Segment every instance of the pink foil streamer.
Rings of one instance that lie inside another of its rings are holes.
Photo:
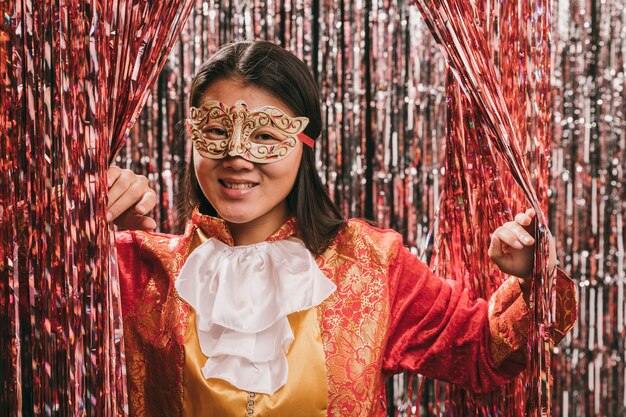
[[[70,1],[55,3],[21,0],[2,4],[1,49],[2,53],[1,126],[2,169],[0,173],[0,235],[3,244],[0,253],[0,326],[2,387],[0,412],[6,416],[55,415],[111,416],[127,414],[119,292],[109,227],[104,218],[106,207],[106,171],[110,158],[123,143],[126,133],[139,111],[149,85],[158,73],[190,10],[191,2],[154,3],[142,1]]]
[[[497,71],[492,62],[481,18],[493,10],[486,9],[490,4],[473,4],[458,1],[438,2],[416,2],[445,55],[455,78],[471,103],[472,110],[466,105],[457,106],[452,99],[461,100],[459,92],[449,89],[450,130],[448,140],[448,162],[447,198],[455,207],[444,206],[442,210],[443,224],[450,223],[448,238],[443,237],[441,258],[450,262],[453,267],[443,275],[466,283],[476,296],[488,297],[497,286],[488,280],[476,285],[476,277],[493,277],[493,272],[482,270],[481,265],[494,269],[485,252],[489,241],[489,233],[506,219],[502,204],[507,188],[495,186],[483,182],[497,180],[499,171],[490,160],[492,151],[480,144],[489,141],[498,158],[505,162],[505,172],[509,172],[522,189],[527,200],[537,212],[540,230],[545,222],[543,212],[520,152],[524,132],[538,144],[529,149],[546,149],[549,137],[546,129],[527,129],[525,124],[515,126],[515,118],[527,119],[529,126],[548,124],[541,114],[547,114],[549,89],[545,80],[538,89],[533,74],[549,80],[549,53],[532,54],[532,49],[525,50],[527,38],[534,36],[523,29],[516,32],[519,22],[525,26],[532,24],[539,39],[529,39],[535,50],[546,51],[549,30],[546,5],[536,1],[529,10],[527,3],[517,5],[511,14],[505,6],[495,12],[506,18],[506,26],[499,41],[523,52],[517,54],[518,62],[509,62],[507,48],[499,61],[504,71]],[[525,389],[512,390],[501,398],[513,398],[510,408],[502,401],[490,401],[508,415],[544,415],[550,413],[551,378],[550,367],[553,321],[551,314],[553,302],[551,280],[541,273],[547,254],[547,245],[543,240],[543,232],[537,232],[536,270],[531,299],[534,308],[529,335],[529,366],[523,381]],[[508,99],[515,105],[507,107],[501,85],[516,84],[525,92],[538,95],[538,100],[533,96],[529,99],[534,105],[529,112],[523,105],[525,96],[517,97],[516,89],[510,89]],[[544,168],[537,170],[535,178],[546,189],[547,167],[540,152],[536,163]],[[474,406],[471,396],[464,407],[472,415],[484,414],[479,403]],[[467,242],[468,235],[475,238],[479,241]],[[495,200],[490,204],[483,204],[491,197]],[[533,62],[537,54],[543,61]],[[479,227],[472,227],[471,222],[478,222]],[[512,63],[514,71],[506,71]],[[454,388],[449,396],[456,397]],[[465,218],[465,224],[458,222]]]

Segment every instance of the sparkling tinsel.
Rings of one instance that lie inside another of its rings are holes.
[[[500,279],[485,261],[486,237],[496,223],[526,205],[501,158],[485,146],[484,117],[450,76],[446,58],[435,44],[417,8],[411,2],[322,0],[260,1],[196,0],[189,20],[160,77],[118,163],[149,176],[160,198],[155,215],[162,231],[178,231],[184,219],[178,211],[183,164],[191,149],[177,127],[186,116],[189,81],[204,59],[225,42],[246,39],[267,39],[287,47],[309,64],[321,88],[325,127],[316,144],[319,171],[346,216],[365,216],[402,232],[408,245],[427,261],[439,259],[436,265],[441,275],[450,275],[450,264],[464,265],[463,271],[481,271],[481,279],[469,284],[476,294],[487,295]],[[518,163],[526,168],[556,239],[561,266],[579,283],[580,309],[576,327],[554,351],[543,389],[534,370],[497,394],[479,397],[416,376],[400,375],[389,383],[389,415],[524,415],[525,411],[557,416],[620,416],[626,414],[626,358],[624,320],[624,251],[626,111],[625,95],[626,15],[625,0],[593,0],[541,2],[471,2],[474,23],[482,32],[516,133],[522,158]],[[10,244],[0,247],[0,344],[12,355],[1,355],[0,374],[32,384],[62,377],[46,371],[44,357],[55,351],[55,346],[29,352],[37,360],[17,354],[29,338],[53,338],[53,326],[31,313],[35,302],[47,309],[63,296],[35,298],[29,277],[56,275],[48,266],[61,265],[63,276],[80,276],[96,254],[74,251],[91,234],[99,235],[97,248],[103,248],[103,220],[86,222],[85,205],[101,188],[102,160],[97,158],[91,183],[83,165],[69,166],[76,154],[88,155],[83,135],[71,145],[44,138],[57,138],[60,127],[49,122],[57,109],[41,98],[63,94],[41,88],[31,97],[27,86],[51,84],[46,48],[34,48],[36,39],[50,39],[54,32],[37,32],[33,38],[25,28],[40,27],[27,19],[18,22],[15,11],[20,5],[43,11],[33,19],[51,19],[39,3],[0,1],[3,11],[0,33],[2,87],[0,135],[0,239]],[[27,233],[17,233],[17,201],[29,201],[38,208],[26,210]],[[13,406],[17,403],[16,386],[6,382],[1,397]],[[18,88],[23,61],[41,77],[25,72],[26,90]],[[52,205],[54,186],[60,182],[66,187],[59,205]],[[24,120],[38,120],[37,128],[20,134]],[[51,399],[42,388],[30,402]],[[91,210],[100,214],[103,202],[98,199]],[[456,177],[466,188],[450,188]],[[47,222],[60,212],[63,223]],[[94,364],[86,360],[86,375]],[[543,404],[528,395],[541,395]],[[528,393],[528,381],[537,385]],[[545,139],[551,137],[550,152]]]
[[[107,186],[106,170],[138,114],[147,93],[147,88],[159,72],[190,10],[190,1],[152,2],[125,0],[43,2],[29,0],[1,1],[0,42],[0,152],[0,344],[0,415],[5,416],[114,416],[127,414],[119,290],[109,227],[105,219]]]

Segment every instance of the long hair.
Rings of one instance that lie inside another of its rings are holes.
[[[204,93],[211,84],[218,80],[236,77],[245,83],[267,91],[286,103],[298,116],[309,117],[309,123],[303,133],[314,139],[321,134],[322,121],[319,90],[307,66],[294,55],[282,48],[269,42],[256,41],[254,42],[239,42],[226,45],[216,52],[201,68],[192,81],[189,104],[193,107],[199,107]],[[307,146],[303,146],[303,153],[296,180],[292,189],[286,198],[288,210],[296,219],[300,236],[307,248],[315,254],[321,253],[329,244],[343,224],[344,220],[339,210],[330,197],[315,168],[315,155],[313,150]],[[197,180],[193,164],[187,164],[184,187],[187,215],[198,205],[203,214],[217,216],[217,213],[203,193]]]

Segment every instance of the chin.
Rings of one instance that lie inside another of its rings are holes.
[[[238,224],[243,224],[248,223],[260,216],[252,214],[248,211],[244,213],[239,213],[226,210],[224,211],[217,211],[220,218],[224,220],[229,223]]]

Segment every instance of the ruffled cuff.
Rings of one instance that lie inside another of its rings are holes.
[[[489,306],[490,344],[492,359],[497,367],[514,352],[520,349],[527,343],[529,323],[530,311],[524,299],[522,291],[517,278],[511,277],[505,281],[490,299]]]

